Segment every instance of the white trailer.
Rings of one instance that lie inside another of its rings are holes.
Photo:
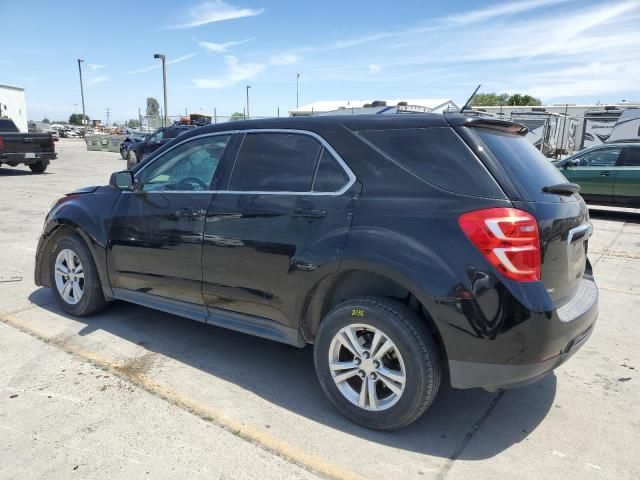
[[[640,141],[640,108],[631,108],[624,110],[617,120],[607,140],[608,143],[630,141]]]
[[[25,93],[23,88],[0,84],[0,118],[10,118],[22,133],[28,133]]]
[[[511,113],[511,120],[527,127],[529,131],[526,137],[531,142],[546,156],[555,156],[572,153],[575,149],[575,138],[577,126],[577,122],[575,119],[563,114],[548,112],[544,109],[534,109],[527,111],[515,111]]]
[[[605,143],[609,138],[617,122],[624,110],[614,107],[605,107],[604,109],[590,110],[585,112],[584,116],[582,141],[580,147],[582,149]]]

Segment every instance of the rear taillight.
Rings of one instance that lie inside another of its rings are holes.
[[[540,281],[541,259],[539,235],[537,222],[533,216],[524,211],[512,208],[493,208],[474,211],[462,215],[458,220],[459,225],[471,242],[483,253],[487,260],[505,276],[515,281]]]
[[[0,136],[0,150],[4,150],[4,141],[3,137]]]
[[[55,152],[55,140],[52,135],[50,138],[50,148],[52,152]]]

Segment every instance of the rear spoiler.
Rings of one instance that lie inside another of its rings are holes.
[[[447,121],[451,126],[463,126],[489,129],[517,135],[524,136],[528,133],[528,129],[523,125],[509,121],[494,118],[484,117],[476,117],[458,114],[452,114],[448,115],[444,115]]]

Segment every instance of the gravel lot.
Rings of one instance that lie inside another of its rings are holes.
[[[33,286],[34,251],[47,208],[55,198],[80,186],[106,183],[111,172],[126,167],[117,153],[87,152],[82,141],[62,139],[58,145],[59,157],[44,175],[32,175],[26,167],[0,168],[0,439],[0,478],[153,478],[310,478],[315,476],[340,478],[559,479],[640,478],[640,347],[640,211],[614,209],[591,210],[595,231],[589,249],[601,295],[599,322],[590,340],[569,362],[534,385],[504,392],[458,391],[443,387],[433,407],[415,425],[396,433],[371,432],[344,420],[326,401],[314,376],[311,348],[298,349],[119,302],[97,316],[76,320],[59,311],[49,290]]]

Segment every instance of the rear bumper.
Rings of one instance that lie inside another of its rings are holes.
[[[29,164],[38,163],[42,161],[49,161],[57,158],[57,153],[35,153],[33,158],[27,158],[25,153],[7,153],[3,154],[0,154],[0,162],[5,163],[12,165],[13,164],[17,165],[20,164]]]
[[[522,351],[527,350],[528,358],[537,355],[540,360],[535,362],[525,362],[516,356],[513,362],[491,363],[487,362],[450,359],[448,363],[452,387],[462,389],[479,387],[491,391],[503,388],[519,387],[536,381],[569,359],[587,340],[593,331],[598,313],[598,289],[592,279],[584,279],[581,288],[570,303],[546,314],[533,314],[529,320],[521,324],[522,330],[520,334],[527,339],[521,347]],[[549,355],[555,349],[555,354]]]

